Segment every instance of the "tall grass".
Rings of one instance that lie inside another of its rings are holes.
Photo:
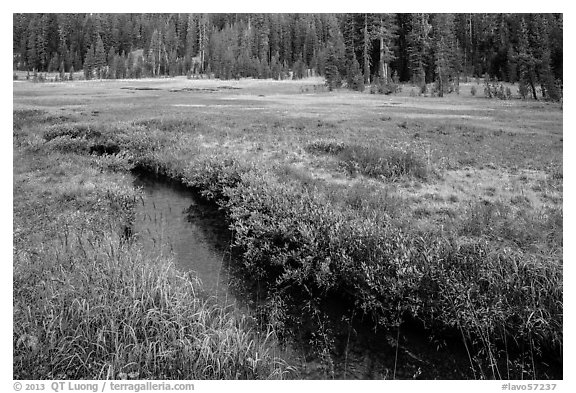
[[[254,322],[227,309],[200,293],[200,286],[189,278],[177,274],[168,260],[152,260],[130,246],[121,246],[119,238],[112,236],[96,239],[92,233],[85,233],[80,240],[75,240],[43,257],[54,259],[54,264],[41,263],[27,256],[17,257],[15,273],[14,379],[84,379],[121,378],[123,374],[131,375],[133,379],[245,379],[285,377],[287,366],[271,352],[275,342],[273,331],[258,332]]]

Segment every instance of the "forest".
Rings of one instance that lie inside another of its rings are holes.
[[[47,14],[13,14],[13,70],[37,72],[58,72],[61,80],[72,78],[73,72],[83,70],[85,79],[98,78],[114,79],[205,74],[223,79],[248,77],[283,79],[316,75],[325,76],[330,88],[343,86],[362,91],[365,85],[379,81],[385,84],[409,82],[419,86],[434,82],[440,92],[453,91],[462,77],[484,77],[518,84],[528,97],[558,100],[561,96],[563,76],[563,14],[557,14],[317,14]]]

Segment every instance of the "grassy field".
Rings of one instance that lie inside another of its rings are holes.
[[[345,91],[327,92],[320,78],[297,81],[229,81],[172,79],[51,83],[14,82],[14,378],[118,378],[121,373],[139,378],[245,378],[298,377],[266,343],[302,327],[323,332],[321,309],[328,300],[340,299],[378,326],[391,329],[406,321],[417,321],[439,337],[456,337],[466,348],[475,378],[544,378],[538,362],[562,361],[563,144],[562,109],[559,104],[516,100],[490,100],[469,94],[473,84],[461,84],[461,92],[441,98],[415,96],[407,85],[400,94],[385,96]],[[133,218],[133,204],[138,195],[123,176],[136,167],[185,183],[222,208],[235,235],[234,245],[245,273],[260,283],[275,317],[257,323],[207,301],[196,284],[170,267],[170,261],[150,260],[125,234]]]

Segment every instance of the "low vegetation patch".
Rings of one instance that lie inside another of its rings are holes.
[[[340,142],[325,141],[321,140],[310,143],[306,148],[309,152],[329,154],[336,156],[340,161],[343,168],[351,174],[362,174],[369,177],[382,179],[397,180],[405,176],[409,176],[421,179],[426,179],[428,175],[425,164],[412,152],[389,148],[382,148],[370,147],[359,145],[350,145]]]

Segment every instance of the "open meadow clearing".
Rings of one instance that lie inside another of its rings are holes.
[[[295,81],[193,79],[179,78],[41,83],[13,82],[14,215],[14,379],[129,378],[133,379],[336,378],[424,378],[562,379],[563,347],[563,113],[561,104],[529,100],[497,100],[469,93],[476,82],[460,83],[460,93],[437,97],[418,96],[416,88],[406,84],[398,94],[382,95],[340,90],[328,92],[321,77]],[[146,196],[133,182],[134,173],[184,186],[209,205],[218,207],[227,230],[234,273],[251,311],[217,302],[191,272],[179,268],[172,253],[152,253],[140,239],[134,225],[138,202]],[[353,349],[351,342],[374,348],[371,352]],[[439,366],[446,353],[459,354]],[[350,365],[363,364],[360,371]]]

